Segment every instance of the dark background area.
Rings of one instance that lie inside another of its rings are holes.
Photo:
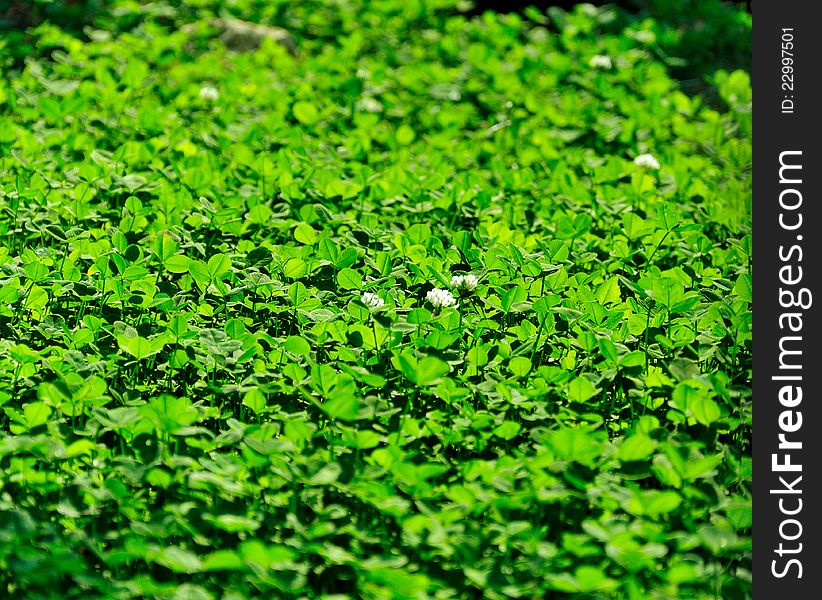
[[[539,9],[544,10],[552,6],[558,7],[568,10],[581,2],[570,0],[511,0],[507,1],[493,0],[476,0],[472,3],[476,6],[471,12],[478,13],[488,10],[499,12],[520,12],[529,6],[534,6]],[[638,12],[648,5],[654,3],[644,0],[587,0],[587,3],[597,6],[614,5],[629,11]],[[747,12],[751,12],[751,0],[735,3],[743,6]],[[699,0],[695,0],[690,4],[699,4]]]
[[[710,0],[592,0],[588,4],[614,7],[616,18],[605,26],[605,33],[617,34],[627,27],[652,19],[656,36],[655,51],[667,64],[671,75],[680,82],[681,89],[687,94],[702,94],[712,104],[718,99],[710,79],[719,68],[729,71],[741,69],[750,73],[752,52],[751,1]],[[0,35],[7,37],[6,44],[20,61],[34,49],[25,30],[44,22],[51,22],[82,37],[87,25],[118,22],[109,13],[109,3],[104,0],[0,0]],[[527,19],[532,7],[548,17],[547,26],[561,17],[561,10],[572,11],[579,2],[572,0],[474,0],[463,4],[462,14],[471,17],[490,11],[505,13],[518,12]],[[174,0],[166,0],[165,4],[178,7],[184,15],[195,10]],[[253,16],[237,15],[254,20]],[[205,2],[216,6],[220,3]]]
[[[750,19],[752,12],[752,1],[709,0],[587,0],[587,5],[619,7],[621,16],[613,23],[611,29],[620,29],[647,18],[652,19],[658,23],[659,45],[665,54],[681,61],[675,60],[669,65],[673,77],[680,80],[686,93],[702,93],[706,92],[705,79],[718,69],[732,70],[739,69],[751,72],[752,38]],[[581,0],[473,0],[474,7],[466,14],[479,15],[486,11],[527,13],[529,5],[550,15],[552,9],[572,10]]]
[[[66,21],[62,24],[78,24],[89,21],[98,13],[105,10],[106,1],[98,0],[0,0],[0,29],[26,28],[48,19]],[[703,12],[699,5],[724,4],[751,12],[752,0],[738,2],[703,0],[670,1],[662,0],[590,0],[586,3],[597,6],[612,5],[634,14],[640,14],[645,10],[658,17],[665,13],[671,18],[688,18],[689,14]],[[575,0],[473,0],[469,3],[474,6],[466,11],[466,15],[477,15],[489,10],[501,13],[522,12],[531,5],[543,12],[554,6],[568,11],[581,2]],[[693,8],[682,13],[682,4],[690,4]]]

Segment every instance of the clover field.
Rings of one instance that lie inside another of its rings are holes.
[[[349,599],[750,598],[751,588],[751,94],[747,72],[718,70],[709,77],[715,100],[685,94],[672,76],[661,23],[587,5],[567,12],[465,15],[453,0],[308,2],[117,0],[83,28],[45,23],[0,36],[0,400],[0,596],[12,598]],[[230,47],[212,19],[229,16],[285,27],[288,44],[264,37],[256,49]]]

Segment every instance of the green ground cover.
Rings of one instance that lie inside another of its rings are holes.
[[[461,16],[453,2],[117,2],[84,31],[47,24],[0,40],[0,336],[0,596],[27,598],[376,598],[747,598],[751,588],[751,94],[747,73],[718,71],[710,80],[716,103],[684,94],[672,78],[652,20],[628,20],[615,30],[616,10],[581,7],[568,13]],[[209,23],[219,5],[241,17],[287,28],[292,49],[267,38],[255,51],[232,51]]]

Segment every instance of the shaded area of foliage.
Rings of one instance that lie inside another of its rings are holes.
[[[215,3],[119,2],[83,35],[46,24],[26,33],[34,53],[0,91],[0,596],[35,598],[338,598],[751,597],[751,395],[750,80],[744,70],[714,74],[722,111],[682,92],[660,56],[655,22],[627,20],[613,10],[582,7],[552,17],[484,14],[468,20],[452,1],[355,3],[225,2],[248,19],[285,26],[293,35],[296,53],[267,38],[256,51],[233,52],[212,30]],[[458,306],[435,307],[428,291],[449,290]],[[5,42],[0,61],[12,65],[20,48]],[[477,287],[460,287],[454,275],[475,274]]]
[[[616,32],[633,23],[651,19],[655,24],[652,30],[656,38],[659,56],[668,63],[673,77],[682,81],[686,93],[709,93],[712,99],[719,99],[714,89],[709,88],[710,76],[718,69],[732,70],[741,69],[750,72],[752,55],[750,3],[712,0],[694,3],[690,0],[625,0],[621,2],[606,2],[599,0],[591,4],[613,8]],[[98,0],[4,0],[0,5],[0,29],[17,29],[14,39],[23,43],[18,56],[26,56],[28,48],[22,30],[47,21],[78,32],[98,19],[101,25],[114,30],[130,27],[134,24],[115,3],[105,3]],[[189,22],[209,13],[216,15],[232,13],[243,18],[279,25],[284,12],[285,3],[254,2],[230,3],[215,0],[195,3],[166,0],[152,4],[151,11],[158,15],[162,14]],[[514,11],[531,16],[547,13],[555,17],[561,28],[562,12],[572,9],[576,1],[511,2],[480,1],[455,4],[451,10],[475,17],[486,11],[510,12]],[[273,14],[267,4],[279,6]]]

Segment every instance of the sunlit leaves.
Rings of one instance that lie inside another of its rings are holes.
[[[43,402],[32,402],[24,405],[21,413],[9,408],[5,409],[6,415],[13,423],[10,428],[14,434],[20,434],[31,430],[46,424],[52,412],[51,408]]]
[[[0,233],[0,403],[7,430],[0,437],[5,480],[0,560],[9,569],[10,593],[215,599],[225,592],[295,599],[333,593],[376,598],[601,596],[744,597],[750,550],[750,446],[751,294],[749,80],[740,73],[715,76],[720,104],[683,94],[656,56],[689,56],[684,46],[643,56],[650,44],[688,43],[688,35],[666,35],[666,23],[593,7],[470,17],[429,2],[422,11],[366,3],[354,11],[320,3],[232,3],[237,19],[288,26],[296,52],[280,47],[270,26],[249,29],[201,1],[173,11],[161,0],[144,11],[109,2],[79,40],[59,18],[25,32],[25,44],[0,44],[9,84],[0,86],[0,146]],[[643,170],[632,158],[653,151],[662,168]],[[454,296],[453,306],[426,301],[434,288]],[[716,32],[718,13],[698,22]]]
[[[448,364],[441,360],[433,356],[425,356],[420,359],[409,353],[401,353],[395,359],[396,364],[405,377],[418,386],[425,386],[432,385],[440,381],[441,377],[447,374],[450,370]]]
[[[218,280],[224,278],[229,273],[231,266],[231,260],[224,254],[218,253],[209,258],[207,265],[207,272],[210,280]]]
[[[165,338],[160,337],[150,340],[137,335],[130,337],[124,335],[117,338],[121,349],[136,359],[141,360],[153,355],[159,352],[165,344]]]
[[[317,121],[319,114],[315,104],[305,101],[297,101],[293,107],[293,114],[300,123],[310,125]]]
[[[362,285],[362,275],[353,269],[347,267],[340,270],[336,277],[339,285],[343,290],[354,289],[361,289]]]
[[[595,396],[600,391],[594,385],[588,377],[581,376],[572,380],[568,385],[568,393],[569,399],[578,402],[584,402]]]

